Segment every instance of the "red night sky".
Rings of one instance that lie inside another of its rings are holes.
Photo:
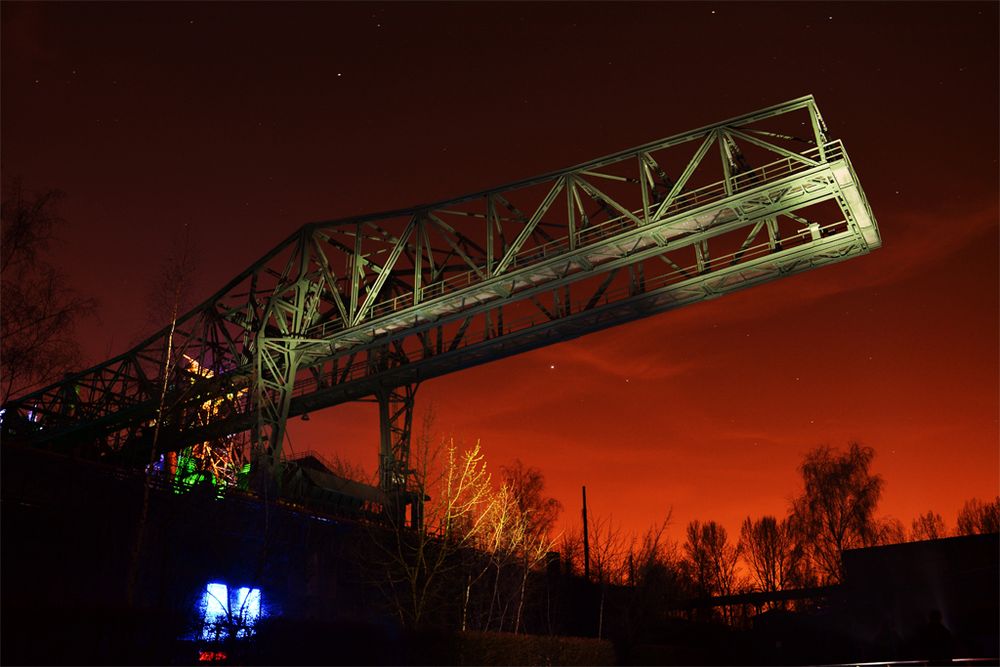
[[[783,514],[798,485],[796,466],[809,448],[857,439],[877,449],[876,469],[888,481],[880,511],[905,521],[933,508],[952,526],[963,500],[998,494],[998,7],[997,3],[394,4],[2,3],[2,167],[5,176],[21,175],[29,189],[58,188],[69,194],[60,211],[68,222],[54,256],[80,292],[100,298],[100,319],[79,329],[88,362],[98,363],[149,333],[144,314],[149,282],[183,225],[189,225],[201,258],[199,301],[305,222],[438,200],[548,171],[807,94],[815,95],[833,136],[844,140],[881,227],[885,247],[870,255],[428,382],[418,392],[418,414],[434,404],[437,435],[483,444],[493,469],[516,458],[544,470],[549,490],[564,503],[563,528],[579,525],[579,487],[586,483],[592,512],[640,531],[674,508],[673,538],[694,518],[719,520],[733,532],[745,515]],[[375,467],[376,435],[373,405],[337,406],[292,425],[293,444]]]

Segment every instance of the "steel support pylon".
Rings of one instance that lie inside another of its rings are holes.
[[[262,492],[267,488],[277,490],[276,485],[280,483],[280,471],[285,433],[299,361],[295,343],[271,341],[261,336],[258,340],[255,358],[257,422],[253,442],[252,464],[255,490]]]
[[[396,525],[406,525],[416,529],[422,524],[424,491],[422,487],[423,481],[415,475],[410,463],[410,449],[412,432],[414,400],[418,384],[414,383],[397,387],[381,388],[376,395],[379,407],[380,441],[379,472],[380,486],[389,499],[388,511],[394,514],[392,518]]]

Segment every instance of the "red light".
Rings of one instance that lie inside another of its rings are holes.
[[[216,662],[225,660],[227,656],[225,652],[217,651],[199,651],[199,662]]]

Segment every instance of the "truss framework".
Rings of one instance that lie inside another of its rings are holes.
[[[174,341],[177,357],[193,361],[174,364],[161,438],[167,451],[198,443],[224,443],[234,434],[250,430],[254,461],[280,464],[284,427],[288,417],[370,395],[380,399],[380,478],[384,489],[406,489],[413,392],[422,380],[869,252],[881,245],[877,225],[842,143],[827,139],[826,126],[811,95],[550,174],[447,201],[395,211],[305,225],[178,322]],[[155,417],[167,346],[165,329],[126,353],[5,405],[3,435],[40,446],[72,449],[83,456],[142,459]]]

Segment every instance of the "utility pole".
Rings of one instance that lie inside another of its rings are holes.
[[[589,581],[589,562],[590,558],[589,547],[588,522],[587,513],[586,490],[585,484],[582,488],[583,508],[582,507],[583,530],[584,565],[584,573],[585,579]]]

